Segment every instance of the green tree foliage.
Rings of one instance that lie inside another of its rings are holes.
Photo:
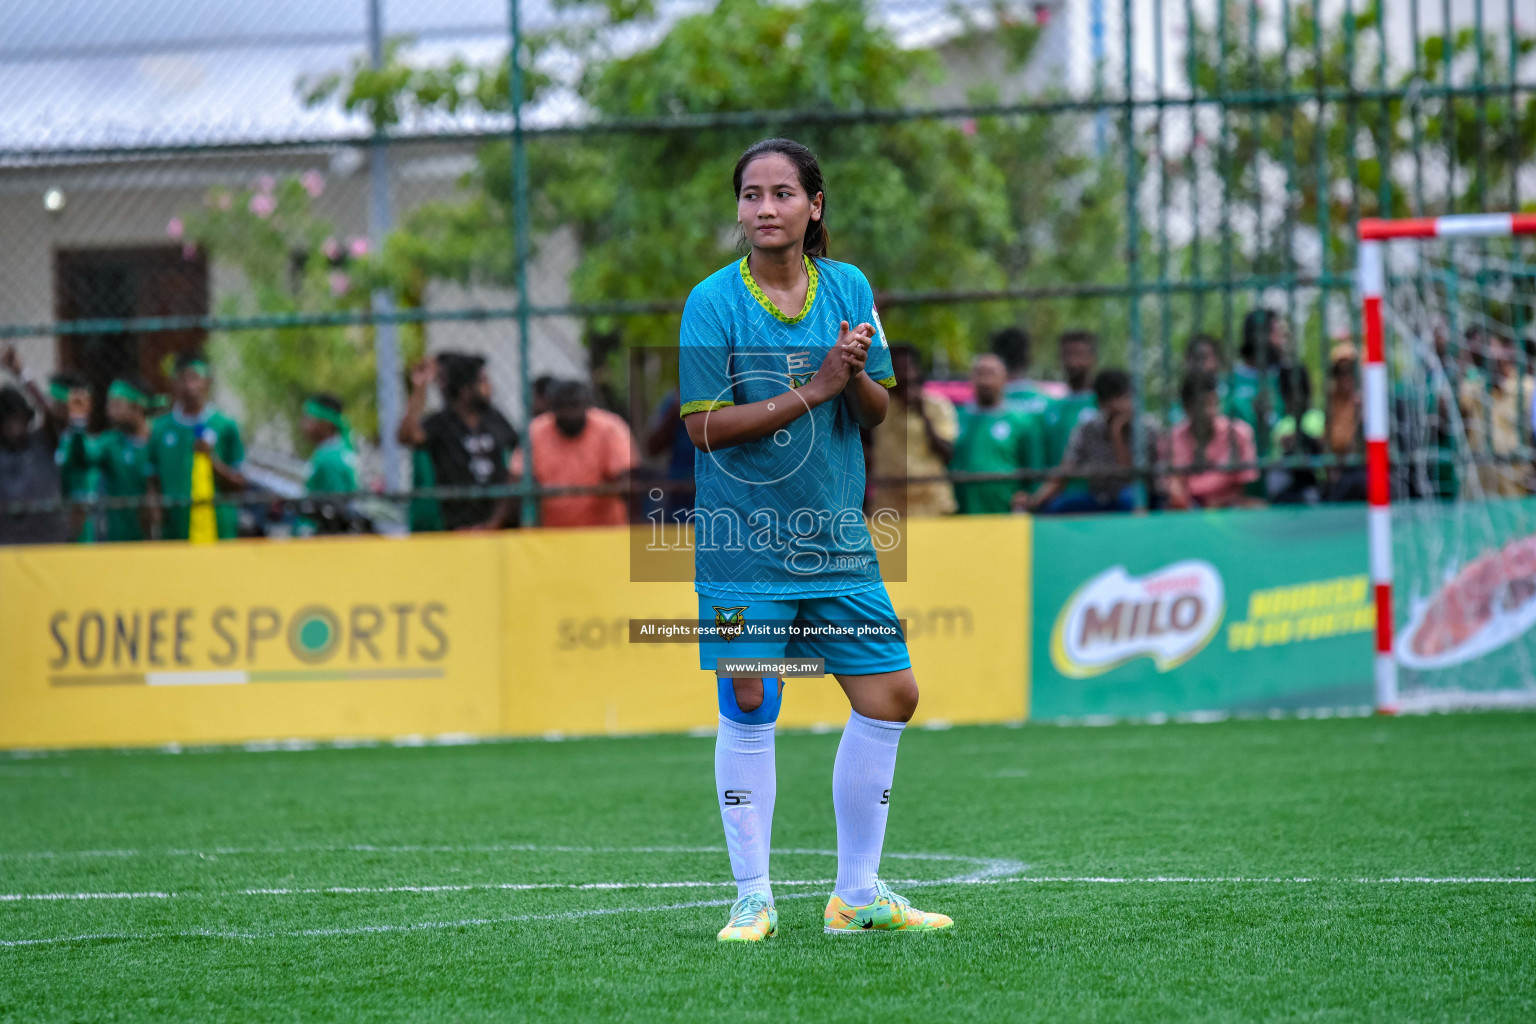
[[[220,298],[217,313],[220,317],[271,316],[356,312],[368,308],[370,286],[384,279],[377,261],[370,259],[367,239],[345,239],[313,212],[313,200],[325,186],[319,172],[279,179],[264,177],[249,189],[213,189],[200,209],[188,213],[175,229],[243,279],[245,286]],[[307,326],[221,331],[212,339],[212,353],[223,381],[239,393],[249,429],[272,423],[291,430],[303,400],[314,391],[330,391],[342,399],[358,432],[369,437],[377,432],[372,328],[357,326]],[[406,354],[421,353],[420,330],[407,330],[403,339]]]
[[[534,137],[530,144],[533,230],[538,237],[564,226],[579,243],[579,263],[570,283],[573,302],[593,304],[679,300],[702,278],[739,255],[730,180],[735,159],[750,143],[769,134],[789,134],[817,150],[825,172],[832,256],[861,266],[879,295],[900,296],[1124,279],[1122,216],[1114,210],[1121,177],[1102,173],[1082,152],[1082,121],[1074,116],[899,120],[878,115],[922,100],[945,72],[937,50],[905,48],[873,18],[865,0],[815,0],[803,5],[723,0],[709,12],[676,20],[648,47],[613,57],[589,35],[576,92],[602,123],[694,116],[719,120],[748,111],[812,111],[770,126],[686,128]],[[387,244],[385,262],[392,273],[509,285],[514,275],[509,146],[484,144],[456,199],[413,210]],[[505,73],[455,62],[438,69],[409,69],[394,49],[388,66],[377,73],[359,67],[309,89],[309,99],[372,112],[376,125],[438,113],[505,112]],[[881,310],[891,334],[957,357],[983,345],[987,330],[1020,317],[1047,332],[1088,311],[1084,304],[896,302]],[[1001,46],[1019,66],[1039,33],[1002,4],[950,46]],[[617,331],[628,344],[675,344],[676,316],[592,318],[593,333]],[[555,84],[541,77],[530,83],[528,99],[540,99]],[[646,14],[623,6],[598,13],[622,19]],[[862,124],[838,116],[871,114]]]

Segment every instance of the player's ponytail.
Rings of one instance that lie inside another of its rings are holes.
[[[827,204],[822,173],[816,155],[806,146],[787,138],[771,138],[755,143],[747,149],[736,163],[733,176],[733,192],[739,199],[745,170],[752,161],[764,155],[776,153],[784,156],[796,165],[800,185],[809,198],[822,193],[821,219],[808,222],[803,244],[803,253],[814,258],[823,258],[827,256],[830,236],[827,227]]]

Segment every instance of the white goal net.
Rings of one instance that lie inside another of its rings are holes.
[[[1536,705],[1536,474],[1533,470],[1533,400],[1536,396],[1536,236],[1411,238],[1385,242],[1382,320],[1389,403],[1393,593],[1399,707],[1403,710]]]

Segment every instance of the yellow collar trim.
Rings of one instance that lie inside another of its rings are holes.
[[[808,256],[803,256],[808,276],[808,288],[804,306],[798,314],[792,317],[785,314],[770,300],[753,278],[749,269],[749,257],[743,257],[739,267],[743,282],[752,295],[764,309],[780,321],[787,324],[796,324],[803,320],[811,309],[817,292],[818,282],[818,274],[814,261]]]

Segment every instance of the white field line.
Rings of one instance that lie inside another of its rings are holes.
[[[561,912],[527,914],[499,917],[263,932],[218,931],[209,929],[137,933],[91,933],[53,937],[0,940],[0,947],[24,947],[87,941],[151,941],[163,939],[206,938],[225,940],[256,940],[286,938],[339,937],[481,927],[535,921],[565,921],[622,914],[664,912],[731,905],[731,898],[680,902],[655,906],[595,908]],[[1404,877],[1317,879],[1272,877],[1201,878],[1164,876],[1130,877],[1060,877],[1030,876],[1010,878],[958,878],[934,880],[893,880],[892,884],[908,888],[925,888],[958,885],[996,885],[1022,883],[1142,884],[1219,882],[1232,883],[1301,883],[1426,884],[1533,883],[1536,878],[1488,877]],[[776,900],[818,898],[822,892],[777,894]]]
[[[366,887],[346,886],[298,888],[253,888],[214,892],[73,892],[0,894],[0,902],[52,901],[127,900],[261,896],[427,894],[484,891],[607,891],[730,888],[734,881],[699,881],[655,882],[521,883],[479,883]],[[1097,884],[1120,885],[1149,884],[1348,884],[1361,885],[1536,884],[1536,876],[1401,876],[1379,877],[1195,876],[1047,876],[1013,875],[1006,877],[969,875],[937,880],[893,879],[889,884],[911,888],[953,884]],[[776,880],[775,887],[832,886],[836,879]]]

